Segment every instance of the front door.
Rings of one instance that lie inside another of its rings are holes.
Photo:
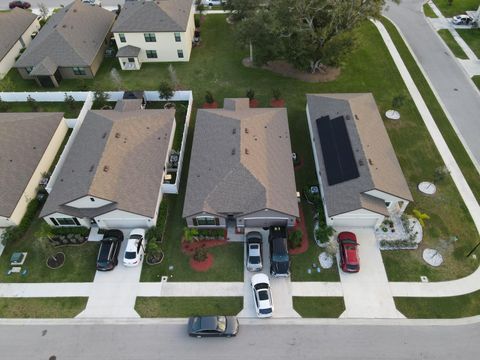
[[[227,227],[236,228],[236,220],[234,216],[232,215],[228,215],[226,220],[227,226]]]
[[[55,86],[50,76],[38,76],[37,78],[40,83],[42,87],[55,87]]]

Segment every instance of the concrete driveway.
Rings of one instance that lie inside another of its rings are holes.
[[[365,228],[350,228],[348,229],[337,229],[338,232],[345,231],[351,231],[355,233],[359,242],[360,272],[356,273],[345,273],[339,268],[340,277],[344,298],[346,310],[341,316],[343,318],[403,318],[404,316],[396,310],[395,304],[390,289],[380,250],[378,246],[373,229]],[[341,262],[337,260],[337,265]]]
[[[289,318],[300,317],[298,313],[293,309],[292,294],[292,287],[290,277],[286,278],[278,278],[271,276],[269,272],[270,268],[270,263],[268,239],[268,230],[259,229],[255,228],[246,230],[246,234],[249,231],[258,231],[262,234],[263,240],[263,269],[261,272],[269,276],[274,307],[273,318]],[[257,273],[249,272],[244,266],[244,274],[243,309],[237,316],[246,318],[250,317],[256,317],[254,302],[251,286],[251,277]],[[246,248],[245,246],[244,259],[244,264],[246,264]]]

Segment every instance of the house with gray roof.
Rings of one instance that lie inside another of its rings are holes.
[[[336,227],[378,227],[386,217],[392,214],[401,215],[412,200],[412,196],[372,94],[367,92],[357,94],[307,94],[307,116],[316,167],[327,223]]]
[[[80,126],[75,139],[66,155],[64,163],[55,181],[40,215],[51,226],[80,226],[104,228],[129,228],[138,227],[147,228],[155,225],[162,196],[161,188],[169,154],[172,146],[175,129],[175,109],[143,109],[141,99],[121,100],[113,110],[90,110]]]
[[[139,70],[144,62],[180,62],[189,61],[195,29],[193,0],[135,0],[137,1],[126,1],[112,29],[118,49],[117,57],[123,70]]]
[[[199,109],[197,113],[183,214],[189,227],[207,228],[216,227],[236,227],[242,229],[249,227],[266,227],[274,225],[294,226],[299,214],[287,113],[286,108],[249,108],[249,99],[224,99],[224,109]]]
[[[68,128],[62,113],[35,113],[0,113],[0,224],[0,228],[18,225],[21,221],[31,200],[35,199],[39,185],[45,175],[49,170],[66,135]]]
[[[62,79],[90,79],[94,77],[101,64],[111,36],[111,28],[115,19],[115,14],[98,6],[92,6],[80,0],[76,0],[70,4],[62,8],[50,18],[15,64],[22,78],[35,80],[40,86],[49,87],[57,87]]]
[[[6,75],[14,64],[16,57],[20,54],[21,50],[27,47],[30,43],[34,35],[40,28],[40,24],[37,15],[36,15],[29,11],[16,7],[10,11],[0,12],[0,80]]]

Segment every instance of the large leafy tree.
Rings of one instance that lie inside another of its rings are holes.
[[[258,7],[256,11],[248,12],[241,21],[237,23],[237,35],[243,43],[254,47],[254,60],[258,65],[274,59],[283,58],[297,68],[314,72],[321,69],[326,65],[338,65],[341,60],[351,49],[354,43],[354,31],[361,22],[369,18],[379,18],[385,0],[272,0],[267,2],[265,6]]]

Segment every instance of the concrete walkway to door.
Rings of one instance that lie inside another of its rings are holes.
[[[361,269],[359,273],[345,273],[339,267],[339,271],[346,311],[340,316],[343,318],[405,318],[402,314],[397,311],[390,288],[379,247],[375,237],[374,229],[362,228],[350,229],[349,227],[348,231],[352,231],[356,234],[359,244],[360,267]],[[341,229],[335,229],[339,232],[344,231]]]

